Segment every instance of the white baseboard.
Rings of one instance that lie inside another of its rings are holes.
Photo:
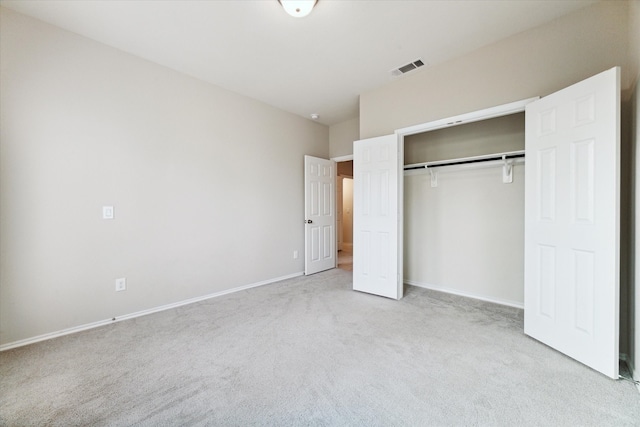
[[[154,313],[186,305],[221,296],[253,288],[270,284],[284,280],[302,276],[305,272],[299,272],[288,275],[234,288],[169,304],[164,305],[141,311],[78,326],[37,336],[5,344],[0,346],[0,352],[11,349],[67,335],[125,320],[143,316]]]
[[[635,369],[634,365],[631,360],[627,357],[626,353],[624,359],[630,372],[631,378],[635,381],[640,382],[640,372],[639,372]],[[640,384],[638,383],[637,382],[636,387],[639,393],[640,391]]]
[[[414,286],[437,291],[480,300],[521,309],[525,308],[524,307],[523,303],[482,295],[462,291],[455,289],[442,286],[429,284],[410,280],[405,280],[404,283]]]

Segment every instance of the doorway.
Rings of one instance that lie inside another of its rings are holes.
[[[337,162],[337,190],[336,217],[337,247],[338,251],[337,260],[337,267],[344,270],[353,271],[353,160]]]

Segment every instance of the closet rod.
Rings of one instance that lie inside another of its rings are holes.
[[[426,169],[440,167],[478,163],[492,161],[504,161],[512,159],[524,158],[525,156],[524,151],[515,151],[513,152],[499,153],[488,155],[440,161],[427,162],[423,163],[406,165],[404,167],[404,171]]]

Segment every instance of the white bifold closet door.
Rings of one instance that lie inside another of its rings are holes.
[[[614,68],[527,105],[526,109],[525,236],[525,333],[612,378],[618,378],[619,338],[619,223],[620,205],[619,68]]]
[[[402,251],[401,214],[402,186],[400,162],[402,158],[397,135],[388,135],[354,142],[353,250],[353,289],[395,299],[403,298],[402,264],[400,260]]]

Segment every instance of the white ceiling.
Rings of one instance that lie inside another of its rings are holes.
[[[308,118],[311,113],[321,114],[319,122],[330,125],[358,117],[358,95],[391,82],[390,70],[421,57],[427,65],[414,73],[512,35],[537,26],[596,2],[592,0],[468,0],[464,1],[406,0],[319,0],[313,12],[306,18],[292,18],[283,11],[277,0],[167,0],[161,1],[139,0],[1,0],[0,5],[42,20],[184,73]]]

